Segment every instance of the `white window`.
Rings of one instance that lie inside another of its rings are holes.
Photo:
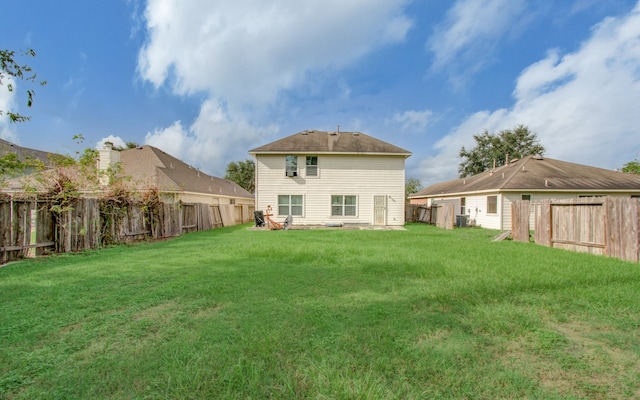
[[[278,216],[286,216],[290,215],[295,216],[303,216],[303,195],[278,195]]]
[[[353,195],[331,195],[331,216],[357,216],[357,196]]]
[[[297,176],[297,172],[298,170],[297,166],[298,162],[298,157],[289,155],[285,157],[285,165],[286,163],[285,172],[285,176],[289,177],[293,177]]]
[[[309,177],[317,177],[318,175],[318,157],[316,156],[306,156],[306,176]]]

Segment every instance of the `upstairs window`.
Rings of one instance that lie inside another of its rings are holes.
[[[314,177],[318,176],[318,157],[316,156],[306,156],[306,176],[309,177]]]
[[[331,195],[331,216],[357,216],[357,197],[354,195],[349,195],[345,196],[341,195]]]
[[[289,177],[293,177],[297,176],[298,166],[298,158],[297,156],[293,156],[287,155],[289,156],[285,156],[285,161],[286,165],[285,172],[285,176]]]

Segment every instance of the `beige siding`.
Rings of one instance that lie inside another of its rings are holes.
[[[464,196],[466,200],[465,208],[470,211],[466,214],[477,226],[489,229],[501,229],[500,226],[501,204],[500,195],[498,195],[498,214],[487,214],[487,197],[486,193],[481,195],[474,195]],[[439,204],[452,203],[456,208],[456,215],[459,214],[460,208],[460,202],[461,196],[457,196],[434,198],[430,204]]]
[[[330,155],[318,155],[318,177],[305,177],[305,156],[300,156],[298,162],[298,177],[285,177],[285,155],[257,155],[256,160],[256,209],[264,211],[269,204],[274,211],[276,220],[283,220],[285,215],[277,215],[278,195],[302,195],[304,200],[304,216],[294,218],[294,224],[309,225],[337,223],[373,224],[374,212],[374,195],[385,195],[387,202],[386,225],[404,225],[404,189],[405,173],[403,156],[355,155],[350,156]],[[357,216],[331,217],[331,195],[356,195],[358,200]]]

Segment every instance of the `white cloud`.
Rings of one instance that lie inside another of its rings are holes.
[[[147,133],[144,143],[157,147],[186,162],[200,167],[206,172],[219,176],[224,175],[226,164],[230,161],[240,161],[248,158],[247,150],[266,143],[265,139],[270,137],[278,130],[276,126],[257,127],[252,125],[240,116],[232,118],[219,103],[209,100],[203,104],[199,115],[195,122],[187,129],[178,121],[166,128]]]
[[[149,0],[145,12],[145,16],[149,39],[140,52],[138,68],[141,76],[157,87],[170,82],[175,93],[186,94],[203,91],[224,99],[232,106],[239,104],[262,104],[272,101],[280,90],[287,89],[302,82],[308,73],[347,66],[380,45],[402,41],[413,22],[400,12],[406,0],[310,0],[303,2],[295,0],[275,0],[264,2],[241,0],[211,2],[206,0],[184,2],[177,0]]]
[[[430,121],[434,113],[430,110],[426,110],[422,111],[406,111],[402,113],[398,113],[394,114],[392,118],[388,123],[397,123],[400,125],[400,129],[404,131],[421,132],[422,134],[426,130],[427,126]]]
[[[272,140],[279,127],[269,123],[260,123],[261,117],[269,113],[269,107],[289,109],[295,106],[277,104],[279,94],[283,91],[313,84],[314,79],[350,65],[381,46],[402,41],[414,22],[401,13],[408,0],[275,0],[260,2],[249,0],[208,1],[148,0],[144,14],[147,39],[138,56],[138,75],[157,88],[167,86],[177,95],[205,94],[198,118],[187,128],[179,121],[166,128],[159,128],[146,134],[146,143],[156,146],[211,173],[222,174],[227,162],[248,158],[247,150]],[[342,98],[349,98],[351,90],[349,82],[341,81],[339,89]]]
[[[152,132],[148,132],[145,136],[145,144],[147,144],[161,149],[175,157],[185,161],[187,148],[194,144],[194,138],[189,136],[189,132],[182,126],[181,121],[175,121],[172,125],[166,128],[157,128]]]
[[[487,60],[492,54],[497,42],[504,36],[514,32],[514,29],[521,29],[521,25],[527,21],[523,14],[526,10],[526,2],[522,0],[459,0],[448,12],[445,21],[437,26],[434,33],[430,38],[427,44],[427,48],[434,53],[433,70],[438,71],[447,66],[447,70],[452,80],[465,80],[464,75],[471,74],[481,69]]]
[[[96,145],[95,149],[99,150],[103,148],[104,148],[104,143],[106,142],[110,142],[117,148],[126,148],[126,142],[121,138],[118,136],[110,135],[106,137],[99,140]]]
[[[6,113],[10,111],[16,112],[16,107],[15,94],[17,89],[15,80],[8,76],[3,76],[3,82],[0,88],[0,109],[3,113],[0,117],[0,138],[10,141],[14,143],[18,143],[16,134],[12,128],[10,120]],[[13,85],[13,91],[9,91],[6,87],[10,84]]]
[[[546,58],[531,65],[520,74],[514,92],[514,104],[511,108],[480,112],[471,116],[435,145],[440,154],[422,162],[423,183],[455,178],[459,160],[457,154],[461,146],[474,146],[472,135],[481,133],[486,128],[490,133],[509,128],[521,123],[527,125],[537,134],[540,141],[546,148],[548,157],[613,169],[633,159],[640,149],[640,114],[637,107],[640,102],[640,2],[631,13],[621,17],[607,18],[593,28],[591,36],[574,52],[562,55],[556,50],[550,51]]]

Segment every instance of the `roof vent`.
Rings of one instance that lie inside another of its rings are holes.
[[[353,136],[358,136],[361,134],[358,132],[353,132]]]
[[[542,154],[535,154],[533,158],[537,160],[543,160],[543,158]]]
[[[308,135],[309,133],[309,131],[307,130],[303,131],[300,133],[303,135]]]

